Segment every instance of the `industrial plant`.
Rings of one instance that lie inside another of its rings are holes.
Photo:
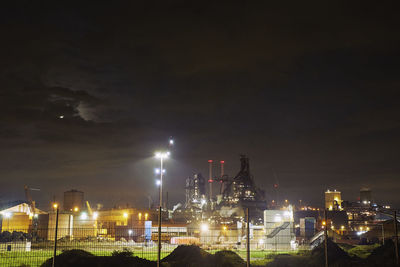
[[[212,173],[214,161],[208,160],[209,173],[207,177],[200,173],[194,173],[182,181],[181,187],[185,192],[185,202],[175,203],[171,209],[165,207],[160,211],[160,206],[143,208],[133,207],[128,204],[107,209],[98,204],[92,207],[83,192],[75,189],[65,191],[62,202],[54,202],[51,210],[46,211],[38,209],[31,195],[31,191],[39,190],[24,186],[26,200],[6,203],[0,207],[1,221],[0,250],[31,250],[31,242],[59,240],[70,241],[74,240],[104,242],[124,242],[133,246],[155,246],[158,241],[173,247],[181,244],[195,244],[210,248],[230,248],[243,249],[246,245],[248,235],[250,239],[249,244],[253,249],[272,251],[283,251],[312,248],[321,243],[324,237],[323,233],[326,229],[330,237],[338,242],[349,243],[357,243],[384,242],[385,238],[391,236],[394,230],[390,222],[394,220],[389,211],[390,207],[376,204],[373,199],[371,189],[361,188],[358,202],[343,201],[341,191],[334,189],[327,189],[324,195],[325,207],[313,207],[300,204],[290,204],[287,199],[281,203],[268,202],[264,191],[257,186],[257,178],[252,176],[249,157],[241,155],[238,162],[238,170],[235,176],[224,172],[225,161],[218,161],[220,171],[216,174]],[[15,241],[15,237],[25,245],[16,247],[9,242]],[[160,236],[158,230],[160,213],[162,223]]]

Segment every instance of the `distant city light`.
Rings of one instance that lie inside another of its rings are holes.
[[[160,180],[156,180],[156,185],[159,186],[161,185],[161,181]]]
[[[57,209],[58,208],[58,204],[56,203],[54,203],[53,206],[54,209]]]
[[[129,229],[128,232],[129,236],[131,236],[133,234],[133,230]]]
[[[174,140],[172,139],[170,139],[169,142],[170,145],[173,145],[174,144]]]
[[[59,118],[62,119],[64,118],[64,115],[60,115]]]
[[[204,223],[202,223],[200,227],[201,231],[204,231],[202,232],[208,231],[209,227],[208,224]]]
[[[128,213],[124,212],[123,215],[124,218],[128,218]]]
[[[76,206],[74,209],[75,212],[78,212],[79,210],[78,206],[77,208]]]
[[[93,214],[93,218],[95,221],[98,217],[98,212],[94,212]]]
[[[4,215],[3,216],[6,218],[10,218],[12,214],[10,212],[6,212],[2,214]]]

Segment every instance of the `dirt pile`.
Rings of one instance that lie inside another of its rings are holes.
[[[366,266],[383,266],[387,267],[392,266],[396,266],[395,261],[395,244],[392,240],[388,239],[390,240],[385,240],[385,245],[380,246],[373,250],[366,260]]]
[[[81,265],[81,262],[93,257],[94,257],[94,255],[90,253],[83,250],[68,250],[56,256],[56,265],[60,267],[69,266],[83,266],[85,265]],[[44,267],[51,267],[52,265],[53,258],[50,258],[40,266]]]
[[[245,266],[245,261],[237,254],[231,251],[224,250],[226,251],[220,251],[215,253],[214,256],[214,264],[215,266],[226,267],[240,267]]]
[[[197,246],[193,245],[183,245],[177,247],[173,252],[162,260],[164,266],[184,267],[188,266],[195,267],[200,266],[198,267],[214,266],[213,264],[214,260],[213,255],[201,249]]]
[[[289,267],[293,266],[312,267],[319,267],[325,265],[325,257],[324,242],[317,247],[311,251],[310,255],[290,255],[286,254],[278,255],[275,257],[273,262],[267,264],[268,267],[283,266]],[[343,250],[335,243],[328,239],[328,258],[329,266],[351,267],[358,266],[362,266],[359,259],[352,258]]]
[[[245,262],[240,256],[235,253],[231,251],[220,251],[215,253],[214,255],[207,252],[194,245],[183,245],[177,247],[170,255],[166,257],[162,260],[163,266],[168,267],[221,267],[241,267],[245,266]]]
[[[327,244],[328,246],[328,260],[329,262],[333,262],[337,259],[348,259],[350,258],[348,254],[335,243],[329,239],[328,240]],[[313,249],[311,253],[311,257],[318,259],[322,262],[325,262],[325,251],[324,242],[317,247]]]
[[[152,267],[157,266],[155,262],[150,261],[136,257],[132,257],[124,255],[114,256],[95,256],[88,252],[81,250],[69,250],[71,251],[66,251],[57,256],[56,257],[56,267],[68,267],[72,266],[77,267],[96,267],[117,266],[126,267],[130,266],[145,267]],[[43,267],[52,267],[52,258],[51,258],[41,265]]]

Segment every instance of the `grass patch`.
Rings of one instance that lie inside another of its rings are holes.
[[[374,249],[380,246],[379,244],[376,244],[372,245],[358,245],[354,247],[349,249],[347,252],[349,255],[350,256],[354,257],[355,256],[364,259],[368,257]]]

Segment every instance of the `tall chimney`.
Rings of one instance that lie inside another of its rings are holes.
[[[224,160],[222,160],[220,161],[221,167],[221,178],[220,176],[221,180],[220,181],[221,185],[220,189],[220,193],[221,195],[224,189],[224,183],[222,179],[222,178],[224,175]]]
[[[213,160],[208,160],[209,166],[209,181],[208,179],[209,185],[209,198],[211,202],[212,199],[212,185],[213,181],[212,176],[212,166]]]

